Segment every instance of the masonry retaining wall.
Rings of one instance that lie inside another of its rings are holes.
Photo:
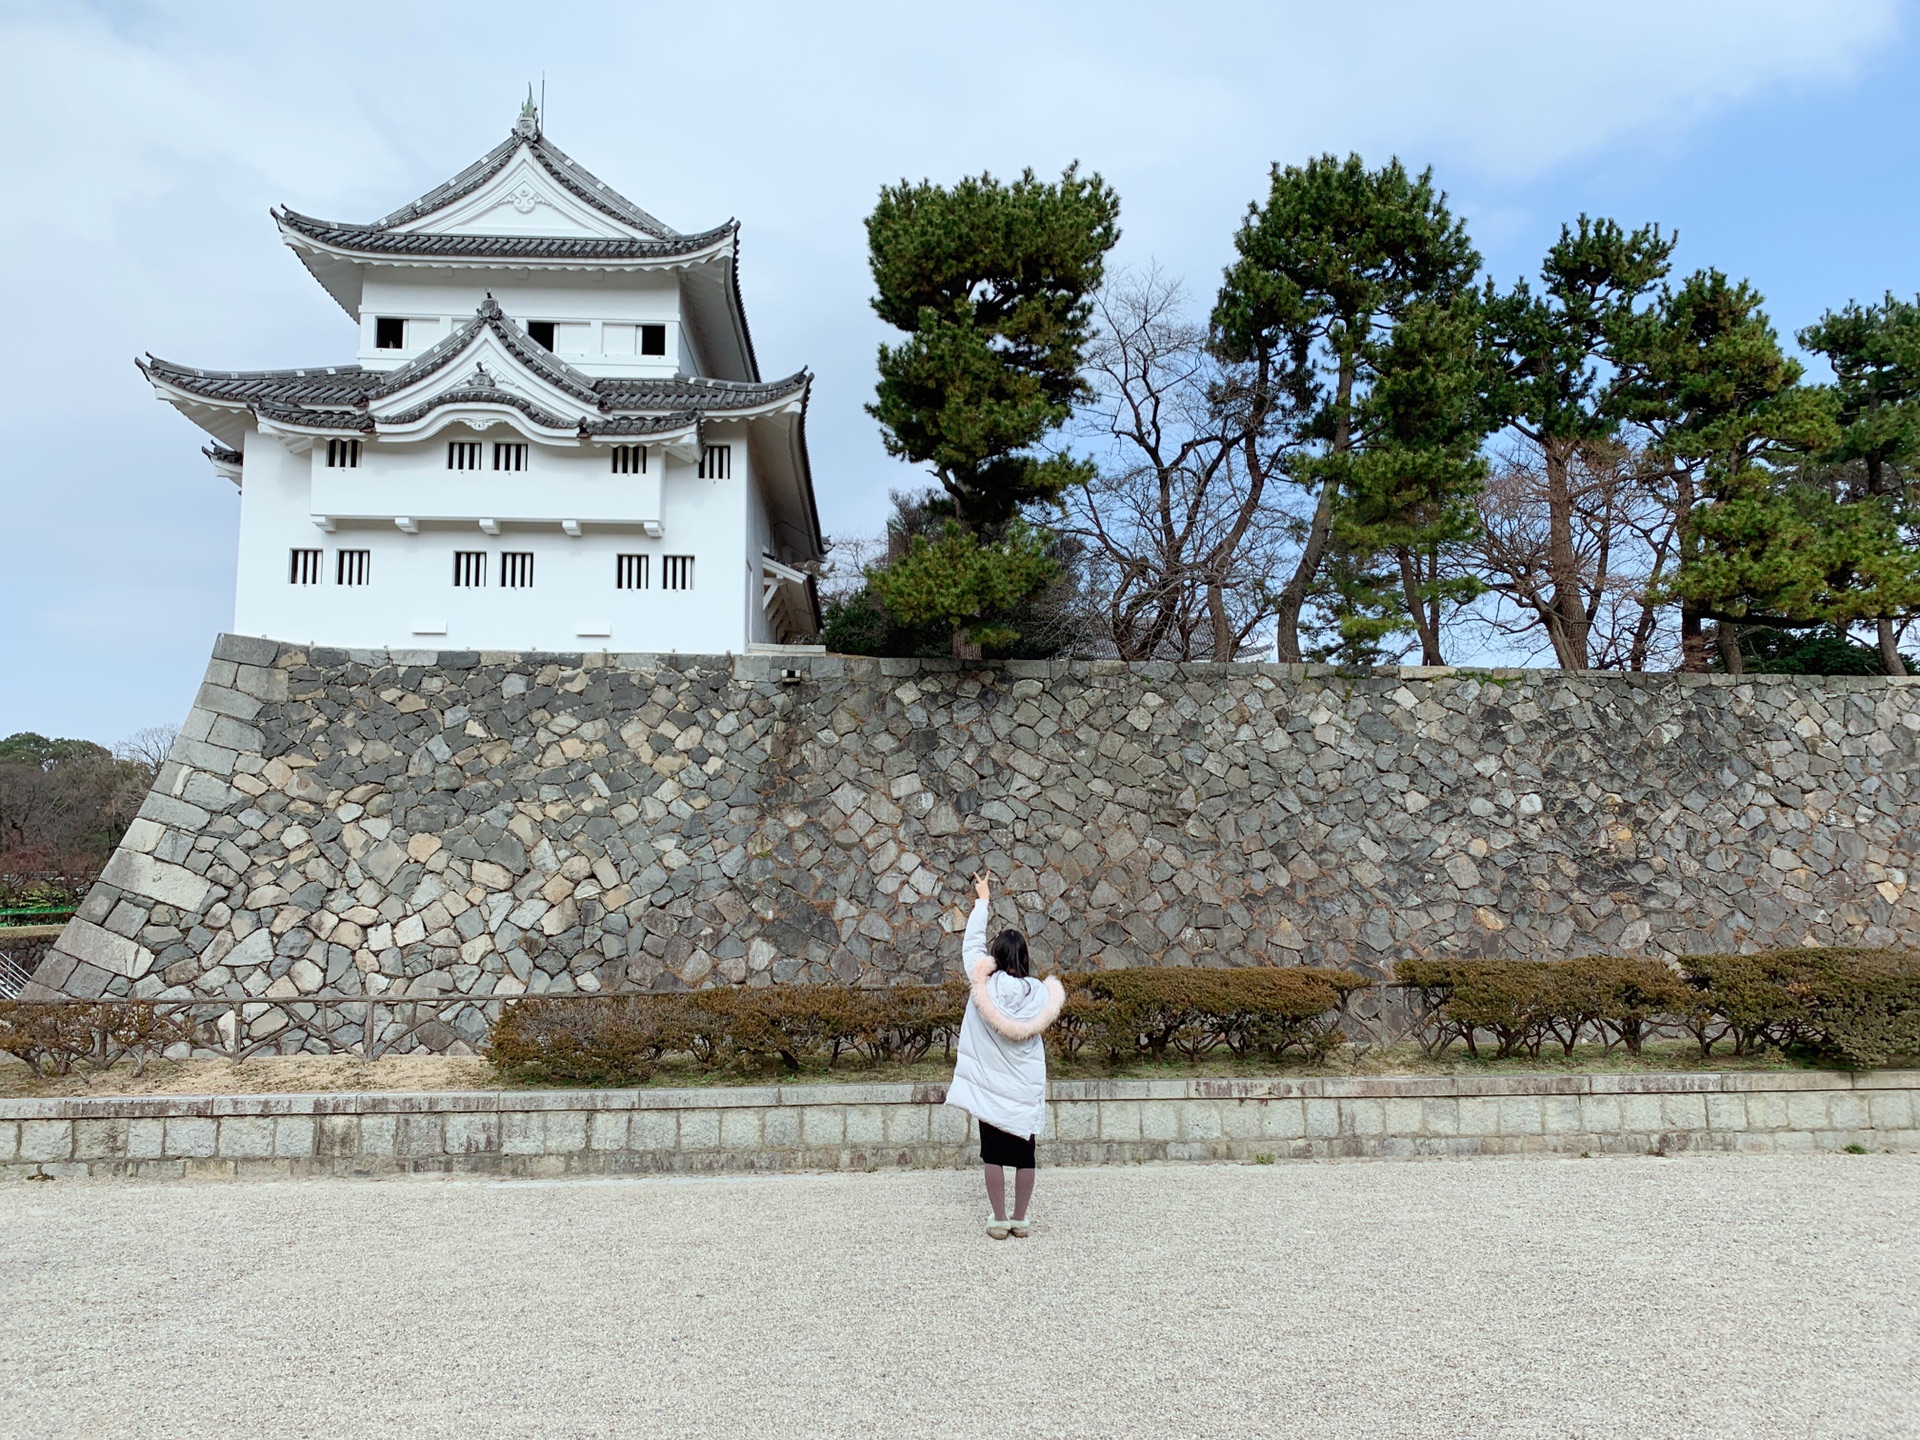
[[[536,1177],[595,1174],[965,1167],[977,1163],[977,1142],[965,1113],[942,1105],[943,1085],[811,1085],[677,1090],[278,1095],[0,1100],[0,1177],[238,1178],[458,1174]],[[1042,1164],[1532,1154],[1673,1153],[1690,1150],[1920,1149],[1920,1071],[1849,1074],[1831,1072],[1059,1082],[1053,1086]]]
[[[983,862],[999,879],[999,923],[1021,925],[1049,965],[1319,963],[1382,970],[1408,954],[1674,953],[1798,944],[1888,944],[1920,931],[1920,902],[1908,881],[1920,849],[1920,680],[1426,671],[1339,673],[1328,667],[1037,662],[987,666],[806,656],[572,656],[338,651],[222,636],[197,703],[138,820],[37,976],[45,991],[81,996],[491,995],[799,980],[872,983],[939,978],[955,965],[964,875]]]

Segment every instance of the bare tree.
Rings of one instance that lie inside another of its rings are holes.
[[[1594,442],[1574,447],[1552,464],[1536,445],[1515,446],[1494,465],[1479,500],[1481,535],[1472,545],[1469,562],[1492,592],[1492,603],[1479,607],[1474,620],[1497,634],[1551,653],[1562,666],[1639,671],[1671,662],[1674,639],[1662,622],[1664,607],[1649,598],[1656,584],[1670,572],[1676,555],[1674,506],[1644,453],[1611,443]]]
[[[1275,612],[1272,576],[1286,539],[1287,518],[1263,504],[1270,466],[1261,464],[1273,409],[1270,387],[1257,387],[1210,355],[1205,330],[1188,319],[1181,285],[1156,271],[1115,275],[1097,299],[1098,337],[1089,355],[1088,377],[1098,398],[1082,415],[1084,433],[1101,452],[1099,474],[1091,484],[1064,497],[1063,531],[1084,544],[1089,620],[1119,659],[1235,659]]]
[[[167,757],[179,733],[179,728],[173,724],[144,727],[122,741],[114,749],[115,758],[125,761],[130,761],[143,767],[152,775],[156,775]]]

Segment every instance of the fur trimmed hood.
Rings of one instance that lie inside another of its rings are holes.
[[[1044,997],[1037,1013],[1027,1017],[1009,1016],[995,1003],[990,982],[995,972],[993,958],[984,955],[973,962],[969,971],[970,995],[982,1018],[992,1029],[1009,1040],[1020,1041],[1041,1034],[1059,1017],[1065,1001],[1064,987],[1059,979],[1049,975],[1040,982]]]

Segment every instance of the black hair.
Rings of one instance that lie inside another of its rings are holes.
[[[1030,978],[1030,962],[1026,938],[1019,930],[1007,929],[994,938],[989,947],[989,953],[995,962],[996,970],[1020,978]]]

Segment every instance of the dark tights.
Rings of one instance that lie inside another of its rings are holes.
[[[1001,1220],[1006,1219],[1004,1167],[988,1164],[983,1167],[986,1190],[994,1217]],[[1015,1171],[1015,1207],[1013,1220],[1025,1220],[1037,1173],[1033,1168],[1020,1168]]]

